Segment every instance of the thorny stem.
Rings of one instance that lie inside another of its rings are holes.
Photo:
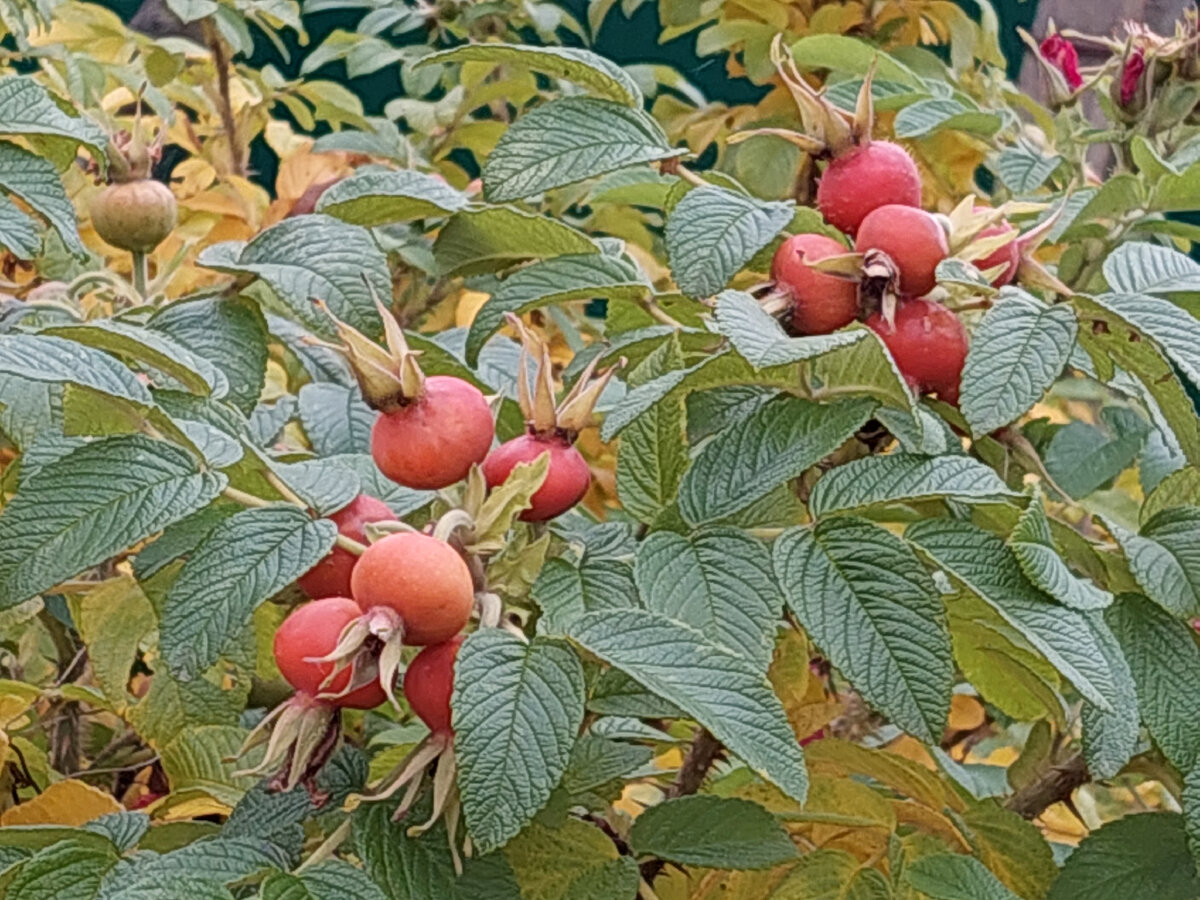
[[[723,745],[706,729],[701,727],[696,733],[674,781],[667,789],[666,794],[668,799],[695,794],[701,786],[711,767],[723,751]],[[663,859],[653,858],[641,864],[641,878],[650,885],[665,866]]]
[[[230,84],[230,72],[231,66],[224,43],[209,19],[204,19],[203,26],[205,39],[212,54],[217,76],[219,98],[218,110],[229,147],[231,174],[246,176],[246,166],[243,151],[238,139],[236,119],[232,102]]]
[[[232,487],[227,487],[222,491],[222,495],[228,499],[245,506],[258,508],[267,507],[273,505],[272,501],[264,499]]]
[[[684,326],[659,306],[653,298],[649,297],[640,304],[643,310],[660,323],[681,330]]]
[[[345,535],[338,533],[336,540],[337,546],[356,556],[360,556],[368,550],[367,546]]]

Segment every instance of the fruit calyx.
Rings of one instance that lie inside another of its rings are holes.
[[[579,432],[594,423],[594,410],[596,403],[617,369],[624,363],[624,359],[595,376],[598,358],[591,361],[562,400],[556,404],[552,364],[548,347],[526,328],[520,318],[508,312],[505,319],[519,335],[522,347],[517,376],[518,401],[530,434],[547,439],[557,437],[572,444]],[[533,388],[529,384],[528,361],[531,357],[537,361]]]
[[[302,692],[298,692],[267,715],[248,736],[237,754],[239,759],[256,746],[266,743],[267,747],[261,762],[253,768],[236,772],[236,776],[257,776],[272,774],[267,787],[273,791],[288,791],[303,784],[316,805],[321,806],[329,797],[316,786],[316,776],[337,747],[341,736],[341,715],[335,705]]]
[[[769,135],[787,140],[814,157],[840,156],[858,146],[870,143],[874,119],[872,87],[875,70],[874,60],[865,76],[852,114],[837,107],[826,98],[824,90],[814,89],[799,71],[780,33],[771,44],[771,60],[798,108],[804,132],[778,128],[751,129],[730,136],[729,143],[736,143],[754,136]]]
[[[424,394],[425,377],[417,362],[420,353],[409,348],[401,327],[368,283],[368,288],[371,292],[384,327],[385,348],[353,327],[337,318],[323,300],[317,299],[313,301],[332,321],[342,342],[340,349],[346,356],[357,380],[366,403],[379,412],[392,412],[419,400]]]
[[[962,200],[949,215],[949,247],[952,256],[971,262],[980,268],[982,275],[997,288],[1017,280],[1024,285],[1042,288],[1064,295],[1072,295],[1072,290],[1041,264],[1035,255],[1059,222],[1066,209],[1068,197],[1043,221],[1022,233],[1007,221],[1009,216],[1045,212],[1046,204],[1009,202],[995,208],[982,206],[972,194]]]

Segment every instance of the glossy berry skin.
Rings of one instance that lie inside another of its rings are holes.
[[[990,282],[995,287],[1001,287],[1012,283],[1016,277],[1020,261],[1020,247],[1015,239],[1004,246],[999,248],[986,257],[974,261],[974,265],[981,271],[1003,265],[1007,267]],[[1010,233],[1015,231],[1014,227],[1004,219],[980,231],[978,238],[988,238]]]
[[[331,597],[310,602],[293,611],[279,627],[274,638],[274,655],[278,666],[285,679],[300,693],[314,698],[321,693],[337,693],[350,683],[351,671],[347,668],[326,687],[322,687],[323,680],[335,669],[332,662],[316,663],[307,660],[333,652],[343,628],[363,614],[357,603],[346,597]],[[385,702],[387,696],[377,679],[343,696],[326,701],[339,708],[371,709]]]
[[[357,560],[356,556],[344,549],[336,547],[296,582],[313,600],[328,597],[348,597],[351,592],[351,573]],[[397,518],[384,502],[375,498],[360,494],[345,507],[328,517],[337,525],[339,533],[361,543],[367,542],[363,526],[372,522],[393,521]]]
[[[771,273],[778,289],[785,291],[792,297],[792,321],[795,332],[804,335],[828,334],[854,321],[859,311],[858,289],[855,283],[813,269],[808,263],[847,253],[847,249],[835,240],[820,234],[797,234],[786,239],[774,256]]]
[[[936,284],[936,267],[949,253],[947,236],[940,222],[930,214],[918,208],[888,204],[875,210],[863,220],[856,239],[856,249],[861,252],[876,250],[886,253],[897,267],[901,295],[918,297],[928,293]]]
[[[817,206],[827,222],[846,234],[855,235],[867,215],[881,206],[892,204],[919,207],[921,203],[921,178],[915,162],[903,147],[889,141],[871,141],[833,159],[826,168],[818,183],[816,198]]]
[[[406,670],[404,678],[404,694],[414,713],[436,734],[453,734],[451,701],[456,657],[464,638],[459,635],[446,642],[426,647],[412,661]]]
[[[422,397],[394,411],[381,413],[372,429],[371,452],[377,467],[390,479],[409,488],[435,490],[455,483],[466,477],[472,464],[482,462],[491,447],[494,435],[494,419],[482,392],[467,382],[454,376],[431,376],[425,379]]]
[[[407,645],[428,645],[448,641],[466,625],[474,606],[474,589],[471,574],[461,555],[447,543],[425,534],[403,532],[386,536],[369,547],[354,567],[351,578],[352,595],[363,612],[383,607],[395,611],[403,625],[403,642]]]
[[[532,496],[530,508],[521,513],[520,519],[529,522],[540,522],[552,519],[574,507],[587,492],[591,479],[589,467],[579,451],[566,439],[558,436],[544,436],[526,434],[506,442],[492,451],[484,462],[483,473],[490,489],[502,484],[517,464],[533,462],[544,453],[550,453],[548,474],[543,484]]]
[[[922,392],[936,393],[940,400],[957,405],[962,371],[968,348],[968,341],[965,329],[955,314],[940,304],[922,298],[902,301],[897,310],[894,329],[889,329],[878,312],[868,318],[866,324],[878,334],[888,348],[900,371],[914,388]]]
[[[91,222],[98,235],[108,244],[129,251],[150,252],[173,231],[177,223],[177,202],[169,187],[161,182],[149,179],[107,185],[92,201],[90,207]]]

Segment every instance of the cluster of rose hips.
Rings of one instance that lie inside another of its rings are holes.
[[[922,182],[916,164],[904,148],[892,142],[871,139],[871,78],[866,79],[853,122],[809,86],[778,47],[776,62],[801,111],[807,133],[787,135],[809,152],[830,158],[817,184],[816,205],[827,222],[847,237],[842,242],[824,234],[809,233],[790,236],[777,250],[771,266],[777,294],[789,301],[791,328],[800,335],[828,334],[862,317],[888,348],[899,370],[915,391],[936,394],[941,400],[956,404],[968,343],[966,331],[954,312],[927,296],[937,285],[936,267],[951,254],[949,223],[921,208]],[[986,246],[1000,244],[973,261],[980,270],[992,273],[992,286],[1010,284],[1017,274],[1021,254],[1012,225],[979,207],[969,238]],[[847,248],[853,238],[853,254]]]
[[[360,554],[338,545],[297,583],[312,600],[293,611],[274,634],[274,654],[280,673],[297,692],[262,722],[246,745],[267,741],[265,757],[253,772],[273,773],[273,785],[285,789],[301,783],[315,794],[314,777],[340,739],[341,709],[372,709],[394,698],[394,686],[403,667],[403,695],[430,732],[373,796],[380,800],[407,786],[396,815],[401,818],[415,801],[427,770],[436,762],[433,817],[418,831],[445,817],[454,854],[459,806],[453,782],[454,765],[451,702],[456,657],[472,614],[478,609],[484,623],[487,594],[460,541],[450,542],[456,529],[471,518],[465,510],[450,512],[428,534],[402,524],[383,501],[362,494],[330,517],[348,546],[365,545]],[[522,338],[523,353],[518,378],[519,402],[526,416],[528,432],[493,448],[495,427],[491,405],[475,386],[456,376],[424,376],[391,314],[381,306],[387,349],[334,319],[366,401],[380,413],[372,429],[370,449],[375,465],[391,480],[415,490],[442,490],[468,478],[482,479],[489,490],[505,482],[516,466],[548,457],[545,476],[520,518],[541,523],[567,511],[580,501],[590,485],[590,468],[572,442],[589,421],[596,401],[612,372],[593,380],[590,367],[556,407],[549,354],[542,345],[536,390],[530,388],[525,356],[540,346],[515,317],[509,319]],[[406,667],[401,666],[405,647],[422,648]]]

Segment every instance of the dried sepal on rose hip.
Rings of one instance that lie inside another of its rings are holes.
[[[597,361],[593,360],[561,402],[556,405],[553,371],[548,349],[524,327],[519,318],[509,314],[508,321],[521,335],[522,351],[518,371],[518,400],[526,419],[527,433],[502,444],[489,453],[482,466],[488,488],[493,489],[502,484],[519,464],[530,463],[545,455],[550,459],[545,481],[531,496],[529,508],[520,513],[520,519],[529,522],[543,522],[558,516],[575,506],[585,495],[591,482],[590,468],[574,444],[578,433],[593,422],[594,407],[615,370],[614,366],[593,379]],[[539,360],[533,389],[529,384],[527,360],[531,356]]]
[[[341,736],[341,709],[373,709],[388,699],[377,675],[375,661],[366,657],[337,672],[331,663],[318,658],[332,650],[340,632],[362,614],[357,602],[345,597],[332,597],[309,602],[292,612],[276,631],[273,647],[276,663],[285,680],[295,689],[295,694],[268,714],[249,735],[239,753],[239,758],[256,746],[266,743],[264,758],[256,767],[239,774],[272,776],[269,785],[273,790],[288,790],[302,784],[318,804],[326,799],[316,788],[315,777],[337,747]]]
[[[453,688],[455,662],[465,636],[460,634],[442,643],[425,647],[409,664],[404,675],[404,695],[413,713],[429,727],[429,734],[390,772],[374,785],[374,792],[363,799],[370,801],[380,801],[390,798],[403,789],[404,794],[392,817],[398,822],[408,813],[419,796],[429,770],[433,769],[433,808],[427,822],[411,826],[408,831],[411,837],[429,830],[440,818],[445,821],[454,866],[461,875],[462,866],[459,850],[458,827],[461,815],[461,805],[457,786],[451,701]],[[463,837],[463,851],[470,856],[469,835]]]
[[[904,148],[894,142],[872,139],[874,114],[872,90],[874,67],[866,74],[854,113],[840,109],[806,81],[782,41],[782,36],[777,36],[771,47],[772,60],[797,105],[804,128],[802,133],[778,128],[750,130],[731,136],[730,143],[765,134],[785,138],[816,158],[829,159],[818,181],[816,200],[818,209],[829,223],[844,233],[854,235],[865,217],[877,207],[892,204],[920,207],[922,193],[921,176],[914,161]]]
[[[973,196],[967,196],[948,216],[950,256],[971,262],[996,289],[1017,282],[1027,286],[1042,288],[1068,295],[1072,292],[1036,259],[1036,253],[1058,223],[1066,208],[1066,200],[1041,222],[1022,233],[1008,221],[1008,216],[1045,212],[1046,204],[1010,202],[996,208],[983,205]]]
[[[387,308],[376,297],[376,305],[384,324],[385,348],[332,315],[323,303],[318,304],[332,318],[367,405],[380,412],[371,433],[371,454],[380,472],[397,483],[417,490],[438,490],[464,479],[473,464],[483,461],[494,440],[494,419],[492,410],[479,388],[455,376],[425,376],[418,363],[419,353],[410,349],[401,328]]]

